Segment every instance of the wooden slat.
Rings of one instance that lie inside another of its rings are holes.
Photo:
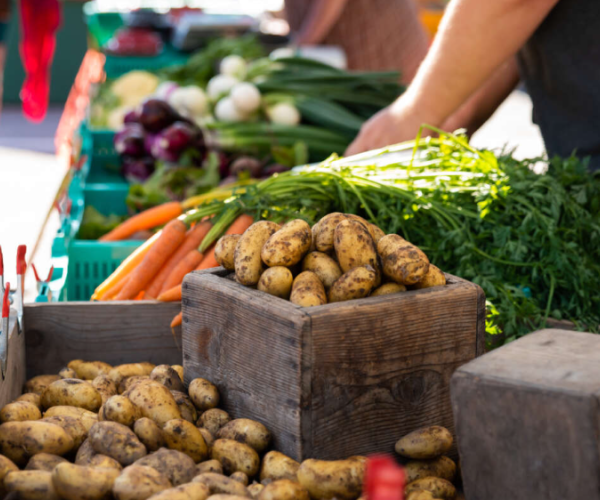
[[[22,388],[26,378],[25,367],[25,337],[23,333],[19,334],[17,328],[15,319],[13,318],[10,324],[9,330],[7,368],[5,376],[0,378],[0,408],[12,401],[21,394]]]

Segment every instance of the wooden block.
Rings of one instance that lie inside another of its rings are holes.
[[[11,317],[9,328],[10,333],[8,341],[7,367],[5,376],[0,375],[0,408],[17,398],[21,394],[23,385],[26,379],[25,366],[25,335],[22,333],[18,333],[15,317]]]
[[[574,499],[599,500],[600,494],[600,336],[586,333],[547,329],[526,336],[473,361],[457,370],[452,379],[451,390],[465,494],[469,500],[557,500]]]
[[[180,310],[180,303],[164,303],[152,301],[75,302],[26,304],[24,312],[24,320],[27,355],[27,377],[56,373],[72,359],[99,360],[113,365],[145,361],[157,364],[181,364],[181,340],[172,333],[169,325],[172,319]]]
[[[375,452],[393,452],[393,446],[398,438],[420,426],[435,424],[453,428],[449,392],[450,376],[456,368],[484,351],[485,299],[480,287],[451,276],[447,286],[302,309],[289,302],[243,286],[226,277],[227,271],[218,269],[189,275],[184,282],[183,315],[183,352],[186,383],[199,376],[215,382],[221,392],[224,408],[235,417],[246,417],[261,421],[273,432],[275,448],[299,460],[310,457],[333,459]]]

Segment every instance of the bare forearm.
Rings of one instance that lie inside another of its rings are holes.
[[[300,44],[306,44],[308,45],[321,43],[330,31],[339,18],[348,0],[316,0],[313,4],[297,36],[297,42]]]

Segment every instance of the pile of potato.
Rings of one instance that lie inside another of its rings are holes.
[[[282,226],[271,221],[260,221],[253,224],[241,235],[226,235],[219,239],[215,248],[215,257],[218,263],[228,270],[235,271],[235,280],[243,285],[249,286],[305,307],[406,291],[407,287],[414,290],[447,284],[443,272],[431,263],[423,251],[396,234],[387,235],[377,226],[356,215],[331,212],[312,227],[305,220],[295,219]]]

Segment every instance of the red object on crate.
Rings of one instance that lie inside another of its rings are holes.
[[[10,310],[9,298],[10,292],[10,283],[8,282],[7,281],[6,286],[2,300],[2,318],[9,318]]]
[[[159,54],[162,49],[162,42],[160,36],[150,30],[141,28],[125,28],[117,31],[108,43],[106,47],[106,51],[112,54],[124,56],[153,56]]]
[[[396,463],[391,457],[384,455],[377,455],[369,458],[366,465],[364,488],[364,495],[367,500],[404,500],[405,474],[403,468]]]

